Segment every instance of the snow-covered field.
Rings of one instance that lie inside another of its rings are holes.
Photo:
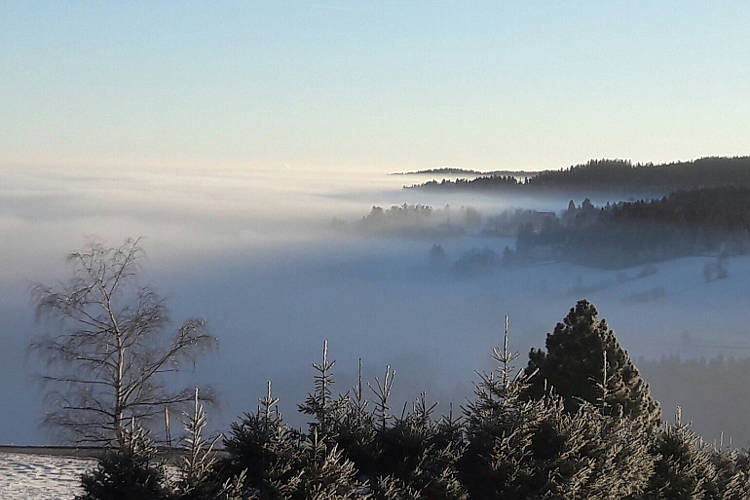
[[[92,459],[56,456],[8,453],[0,453],[0,499],[70,499],[81,492],[79,486],[81,474],[95,465],[96,461]]]

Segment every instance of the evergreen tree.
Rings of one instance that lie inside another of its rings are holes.
[[[451,436],[445,432],[449,430],[444,423],[441,427],[432,420],[432,414],[438,403],[428,404],[425,393],[421,393],[412,406],[412,411],[398,418],[394,418],[394,424],[378,435],[380,452],[377,474],[386,474],[397,480],[410,491],[418,494],[423,498],[466,498],[466,493],[458,478],[458,463],[463,451],[462,445],[451,440]]]
[[[314,428],[312,434],[302,445],[302,458],[304,466],[298,486],[293,498],[306,499],[325,500],[334,498],[343,500],[357,498],[365,499],[370,498],[367,483],[358,481],[358,472],[353,462],[345,458],[336,445],[329,447],[324,441],[319,439],[317,429]]]
[[[352,396],[348,399],[348,403],[343,410],[343,414],[335,422],[335,440],[342,452],[358,466],[359,472],[373,479],[377,476],[377,466],[379,454],[378,439],[378,431],[376,430],[373,413],[369,411],[370,403],[365,397],[363,389],[362,366],[361,357],[358,361],[358,383],[352,390]]]
[[[349,400],[348,394],[341,395],[334,400],[332,396],[332,388],[334,384],[334,377],[331,371],[336,361],[328,361],[328,341],[324,340],[321,363],[312,363],[313,369],[317,372],[314,378],[314,391],[308,394],[304,403],[297,406],[300,411],[305,414],[314,416],[316,421],[312,424],[324,438],[332,438],[336,430],[336,423],[340,421]]]
[[[729,500],[738,500],[750,498],[750,456],[747,451],[739,451],[735,449],[728,450],[717,450],[713,455],[713,462],[718,474],[717,480],[722,499]]]
[[[145,431],[133,422],[130,429],[123,429],[123,442],[125,446],[114,451],[109,449],[98,462],[97,468],[82,475],[82,486],[84,494],[76,498],[79,500],[117,500],[144,499],[155,500],[169,498],[169,490],[166,486],[166,474],[164,465],[156,459],[157,450]]]
[[[585,402],[573,413],[566,410],[562,398],[549,392],[544,398],[526,401],[509,394],[504,401],[496,405],[494,417],[470,414],[469,435],[470,442],[462,468],[462,478],[472,498],[595,498],[616,499],[636,497],[644,492],[653,467],[653,458],[649,453],[649,436],[636,420],[618,419],[603,414],[595,407]]]
[[[267,395],[262,398],[255,414],[245,413],[244,418],[238,423],[232,423],[230,436],[224,440],[225,449],[229,453],[229,457],[222,461],[221,470],[228,479],[235,475],[245,473],[244,487],[252,497],[263,498],[289,498],[298,488],[301,480],[303,464],[299,444],[302,437],[285,424],[277,406],[279,399],[272,395],[270,380],[267,385]]]
[[[398,499],[399,500],[419,500],[423,497],[420,492],[411,487],[404,481],[390,475],[379,476],[375,482],[373,490],[376,498],[380,500]]]
[[[612,417],[603,413],[600,408],[585,402],[573,411],[566,410],[564,400],[549,388],[538,398],[526,399],[521,396],[528,389],[533,373],[513,375],[512,363],[518,356],[507,349],[507,320],[504,347],[493,349],[493,358],[499,363],[495,371],[481,374],[475,390],[475,399],[465,407],[468,447],[461,463],[461,477],[472,498],[625,498],[639,494],[644,490],[652,469],[653,460],[648,452],[649,436],[637,421]]]
[[[193,410],[190,414],[184,413],[186,435],[183,439],[183,448],[184,454],[179,465],[179,478],[176,485],[176,496],[182,500],[198,500],[214,498],[225,498],[233,495],[228,495],[228,482],[226,489],[218,480],[215,469],[217,461],[214,451],[214,447],[221,435],[209,440],[203,438],[203,431],[207,425],[207,421],[204,409],[198,398],[199,392],[197,387],[195,390]]]
[[[722,498],[719,488],[719,478],[710,447],[692,431],[691,427],[681,422],[681,410],[678,406],[674,425],[668,425],[659,434],[654,445],[653,454],[658,457],[655,464],[655,469],[649,483],[648,497],[657,499],[686,498],[716,499]]]
[[[526,424],[526,419],[522,418],[524,407],[534,406],[537,402],[523,402],[519,397],[519,393],[526,385],[526,378],[519,373],[517,377],[512,378],[513,363],[518,357],[518,353],[508,351],[508,319],[506,315],[505,341],[502,350],[493,347],[492,357],[497,363],[496,369],[488,373],[476,372],[481,379],[474,387],[475,398],[464,409],[466,430],[467,448],[460,465],[461,479],[468,489],[472,498],[495,498],[507,491],[506,485],[514,479],[530,476],[532,472],[523,466],[522,458],[526,456],[532,433],[518,424]],[[518,453],[514,456],[508,455],[504,450],[513,450]],[[528,414],[536,414],[533,410]]]
[[[599,320],[596,308],[586,300],[579,300],[562,322],[557,324],[553,333],[547,335],[546,344],[547,351],[531,349],[526,374],[536,373],[523,393],[525,398],[541,398],[547,385],[552,385],[556,393],[564,398],[566,410],[575,411],[583,400],[595,405],[601,397],[600,375],[604,369],[607,373],[605,411],[610,415],[640,420],[648,428],[655,431],[660,424],[660,409],[658,403],[651,398],[649,388],[626,352],[620,345],[604,319]]]

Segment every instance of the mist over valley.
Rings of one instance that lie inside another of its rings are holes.
[[[741,398],[742,383],[720,390],[710,385],[697,396],[687,381],[674,371],[660,368],[661,359],[708,360],[737,358],[724,369],[744,381],[745,372],[736,368],[749,350],[746,298],[750,258],[740,254],[722,256],[723,276],[706,276],[706,268],[718,261],[720,250],[609,269],[553,257],[508,263],[506,248],[516,252],[517,224],[530,224],[539,232],[546,217],[564,217],[570,200],[564,196],[403,190],[401,178],[375,172],[330,175],[301,169],[186,171],[135,170],[113,174],[91,168],[63,173],[50,169],[16,169],[8,173],[0,195],[0,223],[4,232],[1,312],[6,324],[0,361],[8,368],[2,388],[15,402],[0,433],[0,442],[45,443],[51,439],[32,417],[43,412],[30,375],[40,367],[23,355],[31,334],[51,325],[36,323],[27,291],[31,283],[65,278],[64,256],[93,236],[114,245],[129,236],[142,235],[147,255],[140,280],[152,284],[167,300],[173,321],[202,316],[219,340],[219,350],[205,358],[188,378],[217,388],[220,404],[212,413],[211,426],[222,428],[255,403],[270,378],[281,397],[280,409],[296,427],[306,424],[294,405],[310,390],[309,364],[318,358],[322,339],[329,339],[331,358],[337,359],[335,392],[345,392],[356,383],[357,358],[363,357],[366,379],[381,375],[387,363],[395,369],[394,408],[425,391],[440,413],[465,403],[476,377],[473,370],[491,368],[490,349],[501,341],[503,315],[510,314],[512,348],[521,352],[520,368],[530,347],[543,347],[545,336],[580,297],[594,302],[638,364],[667,416],[678,403],[707,439],[716,439],[722,431],[740,444],[750,439],[735,409],[706,403],[719,392],[729,398]],[[596,207],[628,199],[591,191],[590,199]],[[580,208],[584,199],[572,200]]]

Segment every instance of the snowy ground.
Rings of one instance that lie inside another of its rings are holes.
[[[81,492],[79,486],[81,474],[96,464],[95,460],[91,459],[57,456],[5,453],[0,453],[0,499],[70,499]]]

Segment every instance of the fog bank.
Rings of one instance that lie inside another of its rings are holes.
[[[219,351],[200,362],[192,379],[218,388],[222,404],[209,412],[212,427],[226,429],[230,421],[243,411],[254,409],[267,379],[272,379],[283,411],[296,426],[305,422],[293,409],[312,385],[310,362],[318,359],[323,338],[330,341],[330,357],[336,360],[336,390],[343,392],[354,384],[358,356],[364,358],[366,377],[381,376],[387,362],[397,371],[394,408],[426,389],[429,399],[441,401],[437,411],[447,411],[449,401],[460,406],[470,394],[475,369],[490,368],[488,350],[500,341],[503,314],[511,314],[511,346],[522,353],[518,368],[524,366],[529,346],[544,346],[544,337],[580,297],[594,302],[633,356],[655,360],[666,354],[692,358],[744,353],[750,346],[745,326],[750,318],[746,305],[750,258],[729,259],[727,279],[705,282],[702,272],[706,257],[694,257],[656,264],[652,273],[635,268],[615,273],[557,262],[510,268],[491,262],[481,262],[469,272],[455,264],[472,249],[501,253],[514,239],[470,234],[439,239],[377,236],[338,231],[330,222],[335,218],[355,223],[376,205],[424,203],[436,207],[473,206],[485,217],[511,207],[562,211],[567,200],[543,200],[402,191],[399,176],[313,172],[296,169],[280,171],[65,171],[14,168],[6,170],[6,181],[0,189],[0,227],[4,235],[0,268],[1,363],[6,367],[0,389],[12,402],[0,432],[0,442],[47,443],[51,438],[36,427],[40,418],[39,394],[30,382],[34,361],[24,362],[24,346],[37,329],[28,297],[29,282],[50,282],[67,276],[64,254],[83,245],[87,236],[96,236],[117,245],[127,236],[143,235],[147,257],[142,278],[167,298],[174,320],[203,315],[220,343]],[[698,427],[709,437],[723,425],[719,419]],[[446,255],[437,261],[429,256],[432,244],[440,244]],[[657,396],[663,395],[658,380],[649,380]],[[665,401],[665,416],[669,418],[672,402]],[[750,434],[736,437],[736,443],[750,438]]]

